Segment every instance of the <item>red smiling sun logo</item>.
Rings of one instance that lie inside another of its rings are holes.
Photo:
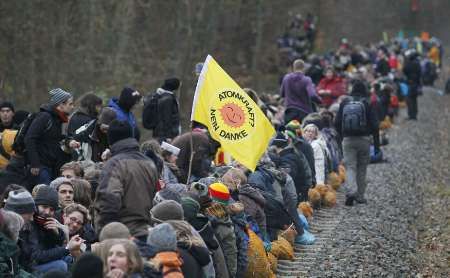
[[[224,123],[231,127],[235,128],[239,128],[240,127],[244,124],[245,120],[245,115],[243,109],[237,105],[233,103],[230,103],[226,104],[220,109],[219,110],[223,119]]]

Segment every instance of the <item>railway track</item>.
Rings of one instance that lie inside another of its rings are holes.
[[[335,229],[340,220],[344,213],[342,213],[345,200],[345,195],[342,191],[342,186],[337,193],[337,203],[335,207],[331,208],[323,208],[314,210],[313,219],[309,221],[310,230],[316,237],[316,242],[312,245],[297,245],[294,247],[295,257],[294,261],[284,260],[278,260],[277,277],[282,278],[308,277],[309,271],[314,265],[317,258],[322,255],[320,251],[328,244],[332,241]]]

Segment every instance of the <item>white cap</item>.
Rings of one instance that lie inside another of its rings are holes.
[[[176,156],[178,156],[180,152],[180,149],[166,142],[162,142],[161,147],[162,149],[167,151],[171,153]]]

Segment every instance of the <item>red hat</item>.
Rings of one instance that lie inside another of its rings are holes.
[[[230,198],[230,194],[228,188],[224,184],[220,183],[214,183],[209,186],[208,192],[209,191],[210,198],[215,202],[220,203],[224,205],[228,205],[228,202]]]

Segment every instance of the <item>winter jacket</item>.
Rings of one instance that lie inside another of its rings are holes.
[[[417,58],[411,58],[407,60],[406,59],[403,71],[404,75],[405,74],[408,84],[409,88],[409,92],[408,95],[413,97],[418,95],[419,93],[419,89],[421,85],[421,80],[422,76],[421,67],[420,63]]]
[[[389,74],[390,70],[390,67],[388,61],[385,59],[381,59],[377,62],[376,67],[376,72],[380,74],[381,76],[385,76]]]
[[[322,137],[323,137],[326,143],[329,153],[331,161],[330,170],[336,172],[338,171],[338,167],[342,159],[342,153],[339,144],[339,136],[337,132],[334,128],[325,128],[321,130]]]
[[[320,136],[319,138],[310,142],[314,152],[315,168],[316,172],[316,176],[315,176],[317,184],[325,184],[327,171],[327,151],[326,142]]]
[[[16,278],[21,278],[34,277],[30,274],[23,269],[19,265],[19,256],[20,250],[16,243],[0,231],[0,277],[9,278],[18,277]]]
[[[192,175],[198,178],[208,177],[210,169],[212,160],[215,154],[215,150],[212,149],[208,136],[202,132],[193,131],[185,133],[177,137],[173,140],[172,145],[173,145],[181,149],[176,163],[180,171],[181,179],[179,182],[186,183],[188,175],[189,168],[189,164],[191,152],[190,142],[192,133],[192,138],[193,143],[194,153],[192,164]]]
[[[210,261],[209,251],[206,247],[194,245],[190,245],[185,242],[178,242],[177,244],[179,252],[183,261],[183,265],[181,267],[183,274],[185,278],[198,278],[205,277],[202,267],[208,265]]]
[[[56,177],[60,167],[71,159],[70,154],[66,153],[62,150],[61,145],[67,138],[62,133],[62,121],[56,112],[48,105],[43,105],[28,129],[24,140],[26,151],[26,156],[32,168],[38,168],[47,167],[53,169],[53,173]]]
[[[157,113],[158,117],[156,126],[153,130],[153,137],[162,138],[173,138],[180,134],[180,122],[179,105],[175,95],[173,92],[158,88],[155,94],[158,94],[158,98]],[[145,121],[148,121],[148,119],[143,118],[144,125],[145,127]],[[150,108],[149,106],[143,109]]]
[[[61,259],[70,254],[69,250],[63,245],[66,237],[62,230],[58,230],[59,232],[57,236],[52,230],[47,230],[34,222],[28,224],[20,231],[18,244],[21,250],[20,259],[20,263],[27,271],[31,271],[33,266],[42,264]]]
[[[180,176],[180,172],[177,166],[166,162],[164,162],[162,178],[165,184],[178,184],[179,182],[178,180],[178,176]]]
[[[74,112],[70,118],[67,129],[67,132],[69,136],[73,136],[74,135],[76,130],[82,126],[90,122],[91,121],[96,119],[97,118],[90,115],[81,108]]]
[[[255,188],[248,184],[239,187],[239,201],[244,204],[244,210],[246,214],[252,217],[256,222],[262,234],[266,234],[266,216],[264,210],[265,203],[266,201],[264,197],[259,190]]]
[[[291,176],[294,181],[296,189],[297,195],[303,194],[305,196],[307,195],[305,194],[312,185],[312,181],[311,170],[305,157],[302,153],[297,151],[294,146],[288,146],[279,153],[280,158],[279,168],[283,168],[287,169],[287,173]]]
[[[304,155],[307,161],[310,168],[312,180],[312,184],[314,185],[316,184],[315,173],[315,172],[314,152],[311,146],[307,141],[300,137],[296,139],[295,139],[293,143],[296,149]]]
[[[109,100],[108,106],[111,107],[116,113],[116,119],[120,121],[126,121],[132,126],[133,130],[133,137],[136,138],[139,142],[140,137],[140,133],[135,116],[134,115],[131,111],[127,112],[125,111],[119,106],[117,98],[113,98]]]
[[[248,251],[249,237],[247,233],[247,227],[248,225],[244,211],[242,211],[235,214],[231,214],[231,219],[233,223],[236,240],[237,254],[237,268],[236,277],[243,277],[246,272],[248,264],[248,258],[247,253]]]
[[[320,97],[316,93],[315,87],[311,79],[300,72],[295,72],[285,75],[283,79],[280,90],[281,95],[284,99],[285,109],[292,108],[300,110],[306,113],[310,113],[314,111],[313,110],[312,101],[320,102]]]
[[[327,94],[321,95],[322,100],[322,104],[326,107],[328,107],[332,104],[341,96],[346,94],[347,86],[346,87],[346,82],[340,77],[334,76],[336,77],[330,78],[332,79],[327,78],[323,78],[320,82],[316,89],[319,93],[321,89],[322,90],[329,90],[331,94]]]
[[[112,157],[106,163],[103,168],[97,190],[94,204],[95,226],[97,235],[106,224],[116,221],[121,222],[129,228],[132,235],[136,237],[146,235],[148,227],[150,223],[150,216],[149,212],[152,207],[152,203],[156,190],[156,184],[158,175],[154,163],[147,157],[139,151],[139,143],[133,138],[129,138],[118,141],[111,146]]]
[[[233,224],[228,214],[226,217],[220,218],[213,216],[209,216],[215,234],[218,240],[224,255],[229,275],[229,277],[236,277],[237,267],[237,255],[236,238],[234,232]]]
[[[275,180],[273,176],[265,166],[257,166],[256,170],[249,175],[248,179],[248,183],[263,192],[267,192],[272,194],[276,194],[275,193],[272,183],[273,184]]]

